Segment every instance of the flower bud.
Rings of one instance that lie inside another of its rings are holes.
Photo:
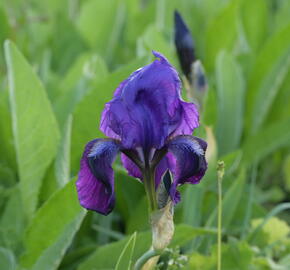
[[[204,93],[207,89],[208,86],[206,77],[204,69],[202,64],[200,60],[198,60],[193,63],[192,73],[193,81],[193,86],[196,91]]]
[[[175,19],[175,44],[180,64],[183,72],[189,81],[191,82],[191,68],[192,64],[195,60],[195,48],[193,39],[188,27],[187,26],[184,21],[180,14],[176,10],[174,15]]]
[[[198,60],[194,62],[192,66],[192,74],[191,79],[192,77],[192,83],[190,89],[190,96],[202,107],[204,99],[208,86],[208,85],[204,69],[202,64],[200,60]]]

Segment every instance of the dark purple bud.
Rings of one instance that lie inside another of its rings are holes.
[[[195,60],[195,48],[193,39],[189,29],[178,11],[175,11],[174,15],[175,19],[175,44],[180,64],[183,72],[189,81],[191,82],[191,68],[192,64]]]

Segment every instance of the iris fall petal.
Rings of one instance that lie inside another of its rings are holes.
[[[114,173],[111,166],[119,149],[119,145],[116,141],[107,139],[97,139],[88,143],[85,148],[81,161],[81,165],[77,181],[76,183],[79,200],[81,205],[86,209],[93,210],[105,215],[109,214],[112,210],[115,202],[114,189]]]
[[[205,152],[207,147],[207,143],[201,139],[193,136],[187,135],[181,135],[173,138],[168,144],[168,148],[169,152],[173,154],[173,156],[168,155],[169,163],[169,167],[174,175],[174,179],[170,191],[171,198],[177,202],[176,191],[177,186],[186,183],[197,184],[201,179],[205,173],[207,167],[207,163],[205,159]]]

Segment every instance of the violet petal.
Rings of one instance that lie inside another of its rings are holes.
[[[157,52],[152,53],[159,58],[152,63],[132,73],[129,78],[121,83],[115,92],[114,97],[106,106],[103,112],[100,129],[109,137],[121,140],[123,148],[128,149],[134,149],[137,147],[142,147],[145,153],[149,153],[152,148],[160,149],[165,143],[169,136],[185,134],[191,134],[194,128],[198,127],[198,113],[194,104],[187,103],[182,100],[180,94],[181,83],[177,73],[164,56]]]
[[[205,159],[205,152],[207,147],[207,143],[201,139],[193,136],[185,135],[181,135],[173,138],[168,144],[168,150],[172,153],[174,157],[170,156],[167,157],[171,165],[169,166],[174,176],[174,180],[171,186],[170,194],[173,200],[176,202],[179,200],[177,196],[176,191],[177,186],[185,183],[198,184],[205,173],[207,167],[207,163]]]
[[[76,184],[79,199],[80,203],[84,208],[98,212],[104,215],[108,214],[112,211],[115,202],[114,187],[114,173],[111,166],[118,152],[120,147],[117,141],[109,139],[95,139],[87,144],[84,151],[81,161],[81,165]]]

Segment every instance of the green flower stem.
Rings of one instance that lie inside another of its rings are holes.
[[[218,186],[218,225],[217,244],[217,270],[221,270],[221,262],[222,258],[221,253],[222,233],[222,181],[224,174],[224,163],[223,161],[219,161],[217,166]]]
[[[161,251],[157,251],[153,249],[151,249],[149,250],[142,255],[137,261],[134,267],[134,270],[141,270],[144,265],[149,259],[153,257],[158,256],[161,254]]]
[[[154,170],[153,170],[149,168],[145,168],[143,172],[144,182],[145,189],[149,205],[149,212],[150,214],[154,211],[158,209],[157,205],[157,201],[155,187]]]
[[[145,166],[145,168],[142,172],[143,176],[143,180],[149,207],[149,218],[151,222],[151,219],[152,213],[158,210],[157,199],[157,197],[155,189],[155,170],[149,167],[150,166]],[[136,270],[141,270],[142,268],[150,258],[157,256],[161,254],[161,251],[157,251],[152,248],[146,252],[137,260],[133,269]]]

